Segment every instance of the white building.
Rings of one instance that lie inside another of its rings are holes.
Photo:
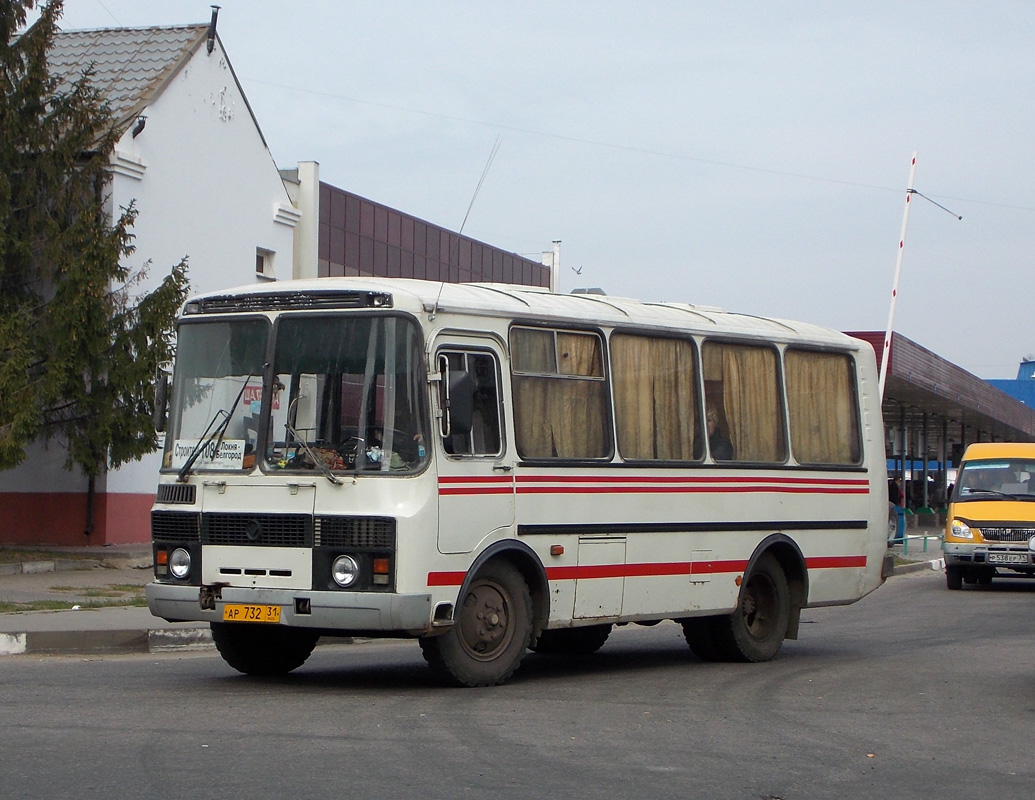
[[[136,270],[150,263],[150,276],[142,288],[151,289],[182,257],[187,256],[192,293],[293,276],[293,233],[302,216],[291,199],[216,32],[214,15],[211,25],[72,31],[58,33],[50,58],[53,73],[75,77],[92,65],[95,83],[109,98],[121,136],[113,159],[109,201],[114,212],[134,201],[139,212],[133,231],[137,249],[126,265]],[[0,542],[15,544],[97,545],[147,541],[159,459],[158,453],[97,478],[92,534],[84,536],[87,517],[87,479],[81,473],[64,470],[65,450],[57,439],[47,446],[36,444],[20,467],[0,473],[0,519],[6,520]]]

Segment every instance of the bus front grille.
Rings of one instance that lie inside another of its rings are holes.
[[[151,517],[152,540],[156,542],[168,542],[172,543],[187,542],[200,542],[201,532],[200,515],[196,513],[153,511]]]
[[[321,516],[316,519],[315,538],[315,545],[352,548],[370,548],[395,549],[396,521],[391,518],[335,516]]]
[[[312,547],[312,517],[305,514],[267,514],[207,513],[202,516],[201,539],[203,544],[245,546]]]
[[[305,514],[190,513],[168,511],[153,511],[152,516],[152,539],[157,542],[199,542],[212,545],[296,547],[326,546],[342,548],[377,549],[394,550],[396,542],[396,520],[392,518],[348,516],[320,516],[315,519]]]

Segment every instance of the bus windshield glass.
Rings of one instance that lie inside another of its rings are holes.
[[[419,332],[410,320],[395,316],[356,315],[286,316],[277,324],[272,371],[270,426],[265,442],[265,471],[317,470],[326,473],[341,471],[404,473],[422,468],[428,458],[425,402],[426,386]]]
[[[178,332],[175,376],[163,467],[184,472],[207,470],[242,470],[254,467],[264,364],[270,325],[264,318],[249,318],[243,320],[193,322],[181,325]]]
[[[955,501],[994,499],[998,497],[1005,497],[1009,499],[1035,501],[1035,481],[1031,480],[1035,473],[1035,462],[1025,459],[996,459],[965,462],[958,478],[958,484]]]

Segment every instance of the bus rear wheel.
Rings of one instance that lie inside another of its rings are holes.
[[[775,656],[785,638],[790,621],[790,593],[786,577],[778,561],[773,555],[766,553],[759,558],[741,587],[736,610],[731,615],[689,618],[681,620],[684,636],[692,651],[704,661],[757,662],[769,660]]]
[[[212,622],[211,629],[214,643],[225,662],[238,671],[248,675],[265,676],[284,675],[302,665],[312,652],[319,638],[318,634],[308,630],[277,625]]]
[[[785,638],[790,618],[790,593],[785,574],[779,563],[773,555],[766,553],[760,557],[741,588],[737,609],[729,619],[729,631],[734,660],[752,662],[769,660],[775,656]]]
[[[536,642],[531,648],[535,653],[571,656],[583,656],[593,654],[604,645],[612,630],[612,624],[601,624],[575,628],[546,630],[541,633]]]
[[[520,572],[512,565],[503,561],[490,561],[474,577],[459,600],[452,627],[444,635],[420,638],[420,643],[425,659],[436,673],[468,687],[497,685],[509,678],[518,667],[530,642],[533,628],[531,595],[528,586]]]
[[[723,649],[723,639],[720,628],[726,623],[726,618],[710,616],[684,619],[681,623],[685,639],[692,652],[704,661],[715,662],[726,660],[729,656]]]

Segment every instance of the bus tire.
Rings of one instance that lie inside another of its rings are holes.
[[[945,571],[947,589],[952,590],[958,590],[962,589],[963,579],[962,569],[957,566],[946,566]]]
[[[725,618],[712,616],[688,618],[681,621],[684,637],[692,652],[702,660],[709,662],[717,662],[726,660],[727,656],[723,653],[721,646],[721,634],[719,628],[725,623]]]
[[[717,642],[719,652],[732,661],[757,662],[770,660],[776,655],[786,635],[790,618],[790,594],[786,577],[777,559],[769,552],[759,557],[740,589],[737,608],[719,627],[720,636]]]
[[[544,630],[530,649],[539,654],[545,654],[569,656],[585,656],[593,654],[605,644],[612,630],[612,624],[595,625],[565,629]]]
[[[425,659],[437,674],[451,679],[458,684],[470,687],[500,685],[517,669],[531,641],[533,627],[532,602],[528,585],[519,571],[508,562],[497,559],[485,564],[470,582],[458,602],[452,626],[447,633],[434,637],[421,637],[420,643]]]
[[[263,676],[284,675],[302,665],[312,652],[319,638],[317,633],[304,629],[277,625],[212,622],[211,629],[213,640],[219,653],[226,663],[238,671],[248,675]]]

